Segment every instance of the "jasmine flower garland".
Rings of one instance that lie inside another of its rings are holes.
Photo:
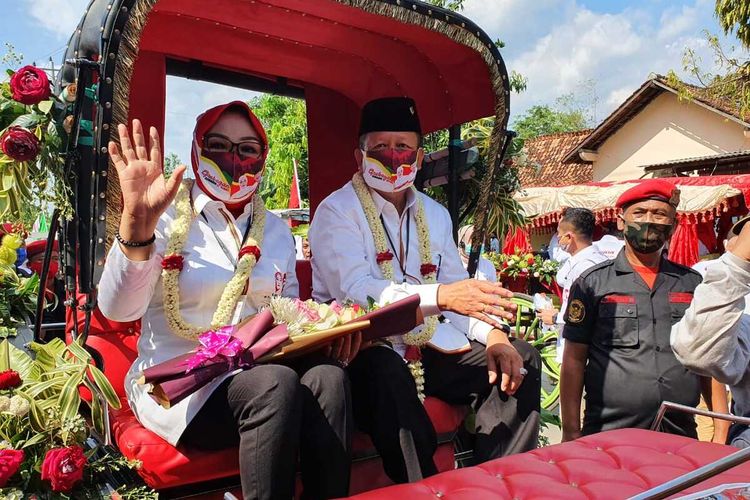
[[[353,186],[364,212],[374,239],[378,259],[378,265],[384,278],[390,281],[394,280],[394,273],[392,261],[393,256],[387,245],[387,237],[378,216],[377,209],[361,173],[357,172],[353,177],[352,182]],[[403,336],[404,342],[408,345],[406,356],[409,368],[416,384],[419,399],[424,402],[424,373],[419,349],[430,341],[438,325],[438,317],[429,315],[425,320],[425,324],[415,329]],[[431,262],[431,253],[429,229],[427,224],[422,200],[417,194],[417,208],[415,218],[417,231],[421,266],[420,270],[424,283],[431,284],[437,282],[436,277],[437,267]]]
[[[162,264],[163,300],[167,322],[172,332],[181,337],[192,340],[197,340],[198,336],[208,330],[214,330],[230,324],[237,303],[260,256],[260,249],[264,233],[266,212],[262,198],[257,195],[253,197],[253,216],[249,233],[241,248],[235,273],[223,291],[210,325],[206,327],[191,324],[183,319],[180,310],[179,274],[182,270],[184,260],[182,256],[194,215],[189,193],[193,182],[188,180],[181,184],[175,199],[176,217],[173,223]]]

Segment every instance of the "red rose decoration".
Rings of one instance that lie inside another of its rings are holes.
[[[49,480],[53,491],[60,492],[70,492],[77,482],[81,481],[87,460],[81,448],[77,446],[62,448],[55,448],[48,451],[45,456],[42,465],[41,476],[42,480]]]
[[[426,276],[437,271],[437,266],[431,263],[427,263],[429,264],[422,264],[420,268],[420,271],[422,276]]]
[[[404,357],[408,361],[414,362],[421,361],[422,357],[421,349],[417,346],[413,345],[409,345],[406,350]]]
[[[33,160],[39,153],[40,148],[39,141],[35,135],[27,129],[16,126],[11,126],[0,137],[0,148],[4,154],[16,161],[21,162]]]
[[[7,370],[0,373],[0,390],[5,390],[15,388],[20,386],[23,382],[18,372],[11,370]]]
[[[530,265],[534,264],[535,260],[533,257],[529,257],[527,260],[527,263]]]
[[[13,99],[23,104],[29,105],[33,105],[43,101],[49,99],[51,92],[50,83],[46,73],[42,70],[33,66],[25,66],[14,73],[10,80],[10,87]]]
[[[5,487],[9,480],[18,470],[25,457],[23,450],[4,449],[0,451],[0,488]]]
[[[387,251],[379,253],[376,256],[376,260],[377,264],[380,264],[384,262],[393,260],[394,256],[390,251]]]
[[[242,258],[244,255],[251,254],[255,256],[256,262],[260,260],[261,254],[260,248],[256,246],[246,246],[241,249],[239,253],[238,260]]]
[[[176,254],[172,254],[162,259],[162,268],[166,270],[177,270],[181,271],[183,269],[184,261],[183,256]]]

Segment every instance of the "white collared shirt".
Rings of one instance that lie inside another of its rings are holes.
[[[168,410],[162,409],[146,392],[146,387],[136,384],[136,380],[143,369],[188,352],[196,347],[197,343],[175,335],[169,329],[164,312],[161,273],[161,263],[175,214],[173,203],[161,217],[155,232],[156,238],[150,258],[145,261],[131,261],[124,254],[118,244],[114,244],[109,253],[99,285],[98,304],[105,316],[114,321],[129,321],[142,318],[142,328],[138,343],[138,355],[124,382],[130,405],[142,425],[174,445],[190,421],[225,377],[220,377]],[[184,320],[195,325],[209,325],[225,286],[234,274],[237,255],[252,214],[251,203],[236,220],[221,202],[214,201],[194,186],[191,193],[196,216],[191,226],[183,254],[185,258],[184,268],[180,275],[180,311]],[[297,298],[299,289],[295,271],[295,248],[289,228],[276,216],[267,211],[260,259],[251,274],[246,295],[238,301],[233,322],[253,314],[275,294]]]
[[[350,300],[365,306],[370,298],[383,305],[417,293],[421,300],[421,309],[424,315],[442,314],[437,305],[437,291],[440,283],[451,283],[468,278],[452,236],[452,222],[445,208],[425,195],[411,190],[407,194],[406,208],[400,217],[394,205],[370,189],[377,210],[395,247],[390,249],[393,254],[394,281],[384,280],[377,262],[374,238],[354,189],[350,182],[326,198],[317,208],[308,235],[312,256],[314,298],[319,301],[334,299],[341,301]],[[439,348],[451,349],[470,338],[485,343],[492,325],[451,312],[441,312],[451,322],[440,324],[432,342]],[[429,227],[432,262],[438,267],[436,284],[421,284],[419,242],[415,219],[417,195],[421,198]],[[399,261],[401,244],[404,248],[406,280]],[[402,355],[405,348],[396,342],[394,346]]]
[[[612,235],[605,235],[599,240],[593,243],[597,250],[609,259],[611,260],[616,258],[620,251],[624,248],[625,242]]]

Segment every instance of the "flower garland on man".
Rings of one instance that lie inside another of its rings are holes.
[[[350,431],[344,370],[320,353],[309,354],[291,367],[266,364],[220,376],[166,409],[159,405],[137,381],[143,370],[189,352],[208,342],[204,336],[220,333],[267,306],[272,296],[298,297],[295,250],[289,228],[277,217],[266,210],[258,193],[269,145],[262,125],[245,103],[237,101],[210,109],[198,118],[193,139],[191,160],[195,181],[181,181],[186,167],[179,166],[168,180],[163,177],[159,136],[153,127],[148,142],[138,119],[133,121],[132,136],[124,125],[119,126],[120,147],[111,142],[109,151],[118,175],[124,203],[117,239],[108,256],[99,287],[99,305],[105,316],[118,322],[143,318],[137,358],[124,381],[129,402],[142,425],[174,445],[211,449],[239,446],[240,473],[244,498],[292,498],[299,454],[306,494],[313,498],[339,497],[348,495],[349,458],[347,453]]]
[[[468,279],[452,237],[451,218],[443,207],[412,187],[424,155],[419,145],[422,132],[414,101],[408,98],[384,98],[367,103],[362,110],[359,147],[354,151],[358,169],[351,182],[329,196],[318,206],[309,233],[313,265],[314,299],[324,301],[331,299],[366,304],[371,300],[382,305],[412,294],[419,294],[426,325],[406,335],[390,337],[388,345],[376,345],[357,354],[347,368],[352,385],[354,413],[357,424],[371,435],[389,477],[396,482],[412,481],[437,472],[432,457],[436,444],[435,432],[420,399],[424,396],[435,396],[453,404],[473,404],[477,417],[477,441],[474,448],[479,461],[527,450],[536,446],[539,420],[540,360],[537,352],[526,343],[508,339],[502,319],[512,319],[510,293],[496,284]]]

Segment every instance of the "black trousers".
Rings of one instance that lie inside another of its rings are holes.
[[[370,435],[377,450],[381,456],[386,474],[396,483],[412,482],[437,473],[433,458],[437,443],[435,431],[423,405],[419,402],[414,381],[404,361],[399,354],[385,346],[376,346],[359,353],[348,369],[351,382],[354,416],[357,426]],[[475,411],[477,435],[474,453],[480,461],[529,450],[536,447],[539,427],[540,411],[540,377],[541,359],[537,351],[524,341],[514,340],[514,344],[523,358],[528,373],[521,387],[514,396],[509,397],[500,391],[498,385],[489,385],[484,346],[472,341],[472,351],[464,354],[446,355],[428,348],[422,350],[426,381],[425,393],[453,404],[470,404]]]
[[[299,457],[304,488],[303,499],[318,499],[348,496],[352,422],[349,384],[344,370],[331,362],[320,359],[305,359],[293,368],[279,365],[261,365],[240,373],[225,381],[213,394],[190,423],[179,443],[205,450],[217,450],[239,445],[239,459],[243,495],[245,499],[291,499],[294,495],[296,471]]]

